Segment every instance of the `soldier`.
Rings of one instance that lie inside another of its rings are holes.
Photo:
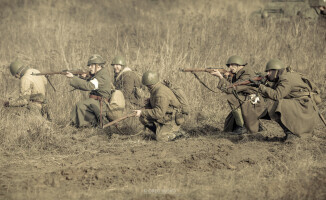
[[[326,0],[309,0],[309,3],[311,7],[315,9],[315,10],[318,15],[326,16]]]
[[[227,77],[222,75],[218,70],[214,70],[211,74],[218,77],[220,80],[217,87],[218,88],[227,94],[227,100],[232,110],[225,120],[224,129],[225,132],[233,132],[233,134],[242,134],[246,132],[246,128],[251,132],[255,132],[259,131],[259,122],[251,119],[258,119],[258,115],[252,112],[252,110],[256,110],[258,114],[263,107],[264,108],[261,104],[255,106],[253,99],[257,98],[256,93],[257,95],[258,89],[251,86],[239,86],[233,87],[232,85],[235,83],[247,80],[255,76],[254,71],[249,67],[245,65],[247,65],[240,56],[235,55],[230,57],[227,61],[226,65],[230,69],[230,73]],[[246,111],[251,110],[250,114]]]
[[[71,115],[72,124],[78,127],[88,127],[95,126],[99,124],[101,125],[106,122],[108,118],[107,113],[109,105],[108,100],[111,95],[111,88],[109,74],[108,70],[104,66],[106,62],[104,60],[100,55],[94,54],[89,59],[87,64],[90,70],[91,78],[86,80],[74,75],[68,71],[66,76],[71,79],[69,84],[76,89],[79,89],[83,91],[91,91],[88,99],[78,102],[72,110]]]
[[[140,118],[141,123],[147,128],[156,134],[156,141],[170,141],[176,139],[181,134],[180,129],[180,123],[178,126],[176,123],[176,115],[181,105],[179,101],[173,92],[166,86],[159,82],[159,78],[158,73],[152,71],[148,71],[143,74],[142,79],[142,83],[149,89],[150,93],[150,98],[148,103],[145,107],[145,109],[140,110],[136,110],[136,116]]]
[[[21,60],[16,60],[10,64],[9,68],[12,75],[20,80],[20,93],[18,98],[11,99],[5,103],[5,107],[21,107],[26,106],[30,110],[40,114],[45,117],[51,122],[51,118],[48,111],[48,107],[46,103],[46,98],[45,98],[47,79],[43,76],[33,76],[32,73],[40,73],[40,71],[36,69],[33,69],[23,64]]]
[[[266,66],[267,78],[272,84],[271,86],[254,81],[252,85],[259,88],[259,92],[267,99],[266,108],[262,114],[261,117],[273,119],[281,126],[285,133],[284,139],[290,142],[294,139],[300,137],[301,134],[312,132],[315,125],[316,119],[318,116],[316,104],[312,98],[313,92],[309,85],[305,82],[301,74],[286,70],[282,61],[275,59],[271,59]]]
[[[114,83],[115,89],[120,90],[121,90],[126,100],[127,106],[129,108],[134,109],[134,106],[138,106],[141,105],[141,100],[139,96],[138,95],[137,91],[141,90],[141,83],[140,79],[137,74],[128,67],[126,65],[125,59],[121,56],[116,56],[113,60],[111,64],[114,70]]]

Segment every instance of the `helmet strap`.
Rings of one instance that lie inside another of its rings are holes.
[[[23,66],[19,68],[16,74],[20,77],[18,78],[20,78],[25,75],[26,71],[30,68],[26,66],[25,67]]]

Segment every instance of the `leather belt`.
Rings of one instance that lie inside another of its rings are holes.
[[[89,99],[90,98],[100,101],[103,99],[105,99],[100,96],[94,95],[89,95]]]

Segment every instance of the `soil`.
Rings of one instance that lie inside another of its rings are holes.
[[[0,166],[0,199],[156,199],[215,199],[215,197],[238,199],[284,198],[295,198],[300,187],[313,193],[303,195],[311,195],[317,199],[326,198],[326,167],[325,163],[326,143],[325,128],[320,125],[313,134],[299,139],[291,144],[266,139],[272,135],[282,137],[282,133],[276,134],[279,127],[268,122],[263,124],[274,132],[265,131],[254,135],[236,136],[221,132],[218,128],[209,125],[199,128],[185,128],[190,136],[171,142],[162,143],[146,139],[141,135],[126,135],[116,134],[108,135],[106,131],[89,129],[80,130],[70,138],[72,152],[66,154],[61,152],[35,153],[22,152],[10,154],[2,152]]]

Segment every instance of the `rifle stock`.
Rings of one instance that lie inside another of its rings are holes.
[[[122,117],[108,123],[102,126],[104,127],[101,128],[105,128],[113,125],[119,122],[131,117],[135,117],[136,116],[136,112],[135,112],[128,114]]]
[[[90,74],[89,73],[89,71],[77,70],[70,71],[68,70],[62,70],[64,71],[50,72],[36,73],[32,73],[32,75],[39,76],[54,75],[58,74],[62,75],[66,75],[69,72],[73,74],[74,75]]]
[[[246,80],[245,81],[237,82],[227,87],[228,88],[230,88],[242,85],[247,85],[251,83],[250,80]],[[256,81],[260,81],[264,79],[265,78],[267,77],[260,76],[256,76],[258,77],[253,77],[251,80]]]

